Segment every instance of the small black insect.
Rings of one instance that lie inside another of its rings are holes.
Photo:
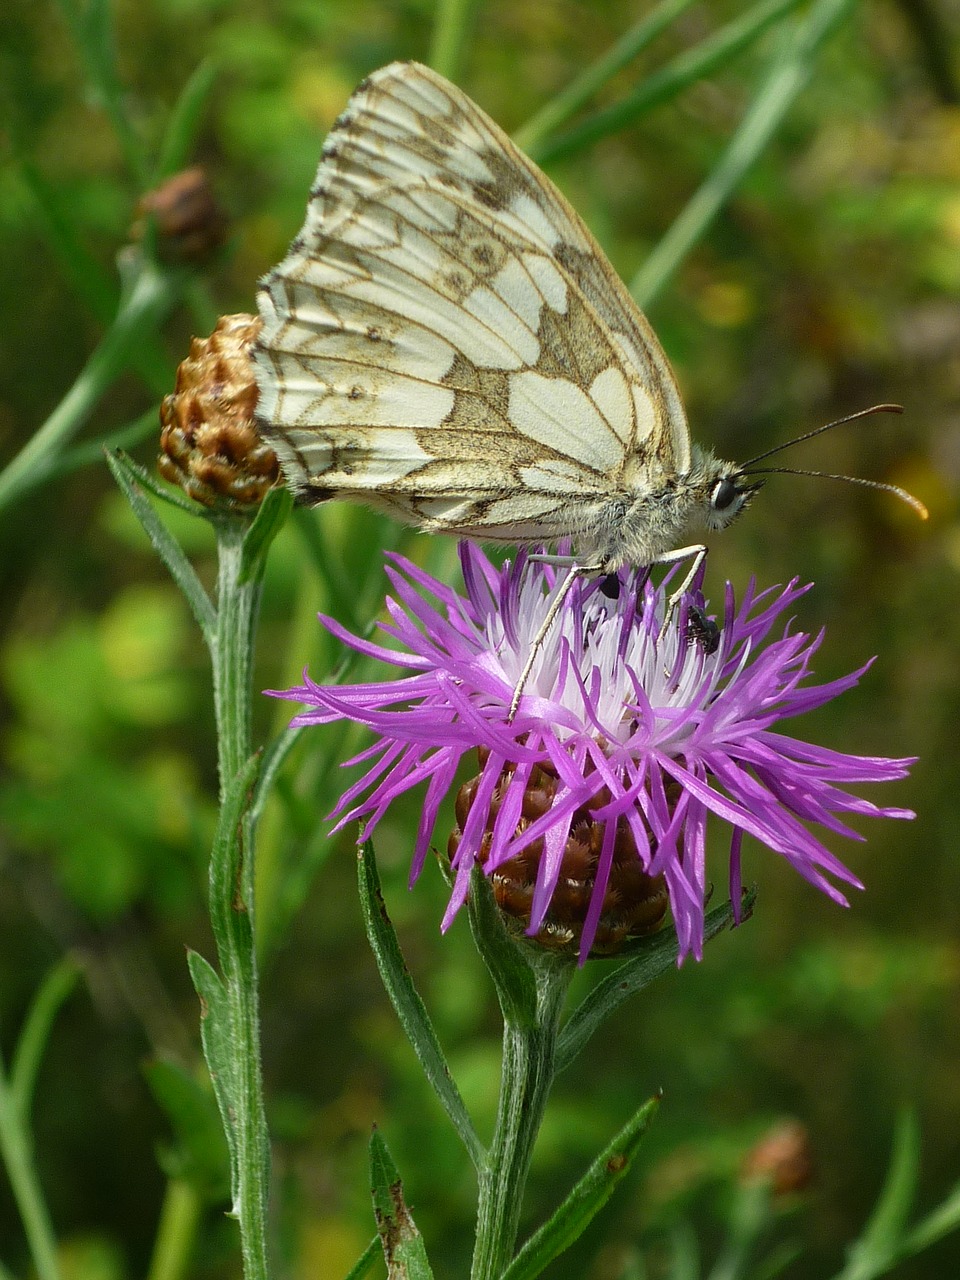
[[[720,643],[721,629],[717,622],[706,615],[702,609],[694,605],[690,605],[687,617],[687,634],[690,639],[699,644],[705,654],[711,655],[717,651]]]

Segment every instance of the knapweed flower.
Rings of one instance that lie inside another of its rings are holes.
[[[387,632],[403,647],[399,651],[353,636],[331,618],[320,618],[331,633],[353,649],[406,671],[402,678],[337,687],[310,681],[277,695],[306,705],[292,723],[309,726],[347,718],[370,727],[378,740],[353,760],[370,766],[335,806],[338,827],[361,818],[368,836],[397,797],[415,787],[425,790],[410,879],[416,879],[426,857],[441,803],[452,787],[465,755],[479,760],[479,774],[460,791],[452,850],[453,886],[444,928],[467,897],[471,869],[478,860],[491,878],[511,867],[508,898],[527,875],[526,932],[537,937],[568,894],[571,850],[579,849],[581,916],[574,941],[584,959],[622,905],[624,868],[652,894],[665,884],[682,957],[702,954],[706,875],[705,842],[708,814],[729,828],[729,889],[735,912],[741,899],[740,846],[745,832],[789,861],[802,876],[841,905],[847,901],[835,882],[863,887],[810,828],[862,839],[843,819],[847,815],[911,818],[909,810],[879,807],[848,792],[851,785],[902,778],[912,760],[855,756],[785,736],[779,723],[825,703],[856,684],[866,667],[826,684],[811,683],[810,662],[823,637],[793,631],[784,616],[806,588],[795,583],[757,593],[752,583],[738,606],[728,584],[721,625],[708,616],[700,591],[689,592],[668,619],[666,584],[654,588],[642,571],[576,583],[539,648],[515,718],[509,716],[512,694],[558,584],[558,569],[523,553],[498,570],[474,544],[459,549],[466,594],[459,594],[400,556],[391,557]]]

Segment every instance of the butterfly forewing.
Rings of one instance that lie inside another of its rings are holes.
[[[360,499],[432,529],[517,542],[548,540],[590,529],[616,488],[686,471],[690,460],[689,438],[677,388],[657,340],[579,217],[549,181],[463,93],[428,69],[407,62],[382,68],[360,86],[326,141],[304,226],[286,259],[265,279],[260,302],[265,324],[256,355],[263,431],[275,442],[288,480],[306,501],[335,496]]]

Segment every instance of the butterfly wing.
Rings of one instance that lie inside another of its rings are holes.
[[[396,63],[375,72],[356,91],[326,141],[304,224],[286,259],[264,279],[259,300],[264,327],[255,353],[262,429],[277,449],[287,480],[304,502],[343,497],[364,501],[428,528],[513,542],[545,540],[589,530],[613,493],[690,467],[689,435],[676,384],[657,339],[582,221],[561,194],[468,97],[440,76],[415,63]]]

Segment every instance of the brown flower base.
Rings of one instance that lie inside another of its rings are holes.
[[[641,867],[634,838],[626,819],[618,819],[612,862],[591,954],[604,957],[618,953],[630,939],[656,931],[664,920],[668,905],[668,892],[663,876],[649,877]],[[597,820],[590,810],[583,807],[574,814],[557,881],[545,919],[536,935],[527,935],[527,940],[549,950],[576,954],[593,894],[606,823]],[[510,925],[523,933],[529,927],[535,883],[544,849],[542,840],[536,840],[514,857],[500,865],[488,875],[499,909]],[[518,831],[523,830],[550,808],[559,782],[556,775],[539,765],[533,769],[524,792]],[[461,786],[455,802],[456,825],[448,840],[448,857],[454,858],[480,781],[479,775]],[[513,769],[505,769],[496,785],[479,854],[480,865],[487,866],[494,821],[513,778]],[[601,794],[595,803],[601,808],[606,798]]]

